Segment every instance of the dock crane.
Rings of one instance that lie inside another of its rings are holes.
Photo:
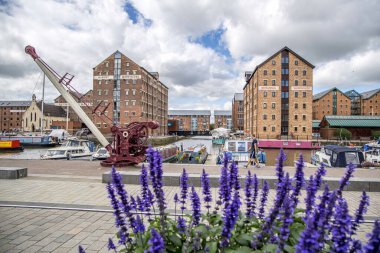
[[[101,163],[102,166],[124,166],[137,164],[145,160],[146,149],[148,148],[147,142],[148,136],[148,128],[155,129],[159,127],[159,123],[155,121],[141,122],[133,122],[124,127],[119,126],[115,124],[111,127],[111,132],[114,140],[111,145],[80,106],[71,95],[69,91],[71,86],[70,83],[74,77],[74,76],[67,73],[63,76],[61,76],[56,72],[36,54],[35,47],[29,46],[25,46],[25,52],[31,56],[35,62],[75,112],[103,146],[107,149],[111,156]]]

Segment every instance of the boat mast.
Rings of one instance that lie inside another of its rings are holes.
[[[43,134],[43,130],[44,116],[44,99],[45,83],[45,72],[43,76],[43,81],[42,96],[42,103],[41,108],[42,112],[41,119],[41,128],[40,126],[41,135]]]
[[[70,107],[68,103],[67,102],[67,107],[66,122],[66,131],[69,132],[68,128],[69,114],[69,109]]]

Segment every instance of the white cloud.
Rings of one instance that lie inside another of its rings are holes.
[[[380,3],[374,0],[354,1],[283,1],[279,0],[261,1],[236,0],[232,5],[230,1],[214,1],[208,0],[184,1],[165,0],[161,1],[135,0],[131,1],[135,8],[153,22],[150,27],[145,27],[143,23],[134,24],[123,9],[125,0],[74,0],[70,1],[26,0],[17,0],[0,7],[0,89],[8,92],[0,92],[0,100],[11,99],[30,99],[40,71],[28,55],[24,54],[24,47],[28,44],[34,45],[42,58],[61,74],[68,72],[76,76],[72,84],[83,92],[92,88],[92,68],[114,51],[119,50],[150,71],[159,71],[161,80],[169,87],[169,107],[173,109],[228,109],[234,92],[241,92],[244,85],[244,71],[251,71],[267,57],[286,45],[294,50],[315,65],[314,78],[315,90],[322,90],[332,85],[346,89],[355,88],[367,90],[379,84],[380,78],[378,73],[380,45],[379,15]],[[218,55],[214,50],[189,42],[189,38],[195,38],[209,31],[222,27],[225,31],[222,40],[233,58]],[[51,85],[46,90],[47,98],[51,100],[58,94]],[[40,83],[36,89],[40,89]]]

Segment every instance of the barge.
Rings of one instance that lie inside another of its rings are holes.
[[[19,140],[0,140],[0,151],[23,151],[24,147],[21,144]]]

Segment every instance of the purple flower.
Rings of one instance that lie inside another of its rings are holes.
[[[326,222],[327,224],[332,212],[336,197],[337,196],[335,192],[331,193],[330,194],[328,186],[329,185],[325,184],[325,188],[323,193],[320,198],[320,202],[313,212],[305,217],[306,228],[301,232],[299,240],[296,246],[296,253],[310,252],[321,252],[324,246],[324,236],[326,228]]]
[[[180,201],[177,193],[175,193],[174,197],[174,201],[176,204],[180,202],[178,201]]]
[[[137,203],[134,197],[132,196],[130,196],[130,206],[131,210],[137,210]]]
[[[184,218],[182,217],[184,216],[180,216],[177,221],[178,221],[177,227],[179,232],[182,233],[184,233],[186,228],[186,222]]]
[[[150,147],[147,151],[147,159],[149,162],[149,171],[150,177],[152,184],[153,190],[155,197],[159,210],[161,217],[162,222],[164,218],[163,218],[166,206],[164,192],[162,188],[163,187],[163,183],[162,158],[159,152],[154,150]]]
[[[197,226],[199,223],[201,216],[200,205],[201,205],[199,196],[198,195],[195,190],[194,186],[192,186],[192,190],[190,198],[191,198],[192,212],[192,222],[194,226]]]
[[[165,250],[164,242],[163,239],[159,233],[153,228],[151,230],[151,236],[148,242],[149,244],[149,248],[147,252],[152,253],[163,253]]]
[[[108,250],[115,250],[116,253],[116,247],[113,242],[111,238],[109,238],[108,243]]]
[[[139,211],[143,211],[145,210],[145,206],[143,201],[142,200],[138,195],[136,199],[137,204],[137,208]]]
[[[284,187],[284,172],[283,167],[286,156],[282,149],[281,148],[280,153],[277,159],[276,172],[276,174],[278,178],[276,194],[275,202],[281,202],[282,204],[281,196],[283,193],[282,187]]]
[[[296,208],[298,203],[299,202],[298,197],[302,188],[303,187],[305,182],[304,177],[304,171],[303,173],[304,163],[302,154],[300,154],[299,159],[296,164],[296,172],[294,177],[295,179],[295,186],[291,196],[292,201],[293,199],[294,208]]]
[[[325,188],[323,193],[320,198],[320,202],[315,211],[311,215],[315,216],[313,228],[318,231],[319,237],[315,246],[318,251],[322,251],[324,246],[325,238],[326,232],[327,234],[331,227],[330,220],[333,214],[333,210],[335,206],[337,195],[336,190],[331,193],[329,192],[329,188],[327,184],[325,184]]]
[[[115,224],[116,226],[119,230],[120,237],[119,244],[125,244],[126,242],[127,237],[129,236],[124,218],[121,213],[119,206],[120,206],[113,187],[112,187],[110,183],[107,184],[108,197],[110,198],[111,204],[112,207],[114,211],[113,213],[115,217]]]
[[[376,220],[371,234],[369,235],[369,239],[367,243],[364,248],[365,248],[365,252],[370,253],[376,253],[380,252],[380,221],[378,220]]]
[[[268,217],[265,218],[265,222],[263,226],[262,230],[256,237],[259,243],[263,243],[264,238],[269,236],[269,237],[272,242],[276,240],[273,233],[271,234],[272,230],[272,226],[278,215],[280,211],[286,196],[290,190],[290,186],[291,182],[290,183],[289,173],[286,173],[286,174],[281,184],[279,192],[277,194],[277,199],[276,199],[273,207]]]
[[[364,253],[363,247],[362,243],[358,240],[353,240],[352,246],[350,250],[350,253]]]
[[[202,193],[204,197],[203,200],[204,200],[206,204],[205,206],[208,210],[208,213],[211,206],[210,203],[212,200],[211,192],[210,187],[210,180],[208,175],[205,171],[204,168],[202,174],[201,179]]]
[[[82,248],[83,247],[79,245],[79,253],[85,253],[85,250]]]
[[[248,171],[248,174],[245,181],[245,185],[244,189],[246,204],[247,208],[246,211],[246,215],[247,217],[251,217],[252,215],[252,192],[251,187],[252,189],[252,183],[253,181],[252,176],[250,171]]]
[[[333,241],[332,250],[334,252],[339,252],[344,253],[349,251],[351,241],[350,237],[351,233],[351,217],[349,214],[347,203],[342,197],[338,201],[338,205],[336,206],[336,210],[334,216],[334,221],[332,229],[332,243]]]
[[[258,186],[259,184],[258,179],[256,175],[257,174],[254,174],[253,179],[253,190],[252,207],[252,214],[255,215],[256,203],[258,195]]]
[[[318,225],[319,232],[320,230],[319,245],[320,245],[319,250],[322,250],[324,245],[324,241],[326,234],[329,230],[330,232],[332,226],[330,220],[334,212],[334,208],[336,204],[337,196],[338,198],[337,192],[335,189],[333,192],[329,194],[328,199],[328,203],[326,203],[327,206],[325,211],[323,212],[324,216],[325,217],[321,217],[321,220]]]
[[[267,202],[269,190],[269,185],[267,181],[268,180],[264,180],[264,182],[262,190],[260,203],[261,203],[259,211],[259,218],[262,219],[264,218],[266,202]]]
[[[145,227],[142,220],[141,221],[140,215],[137,215],[135,223],[136,223],[135,227],[134,228],[134,232],[135,234],[140,233],[144,233],[145,231]]]
[[[230,166],[230,170],[229,177],[230,175],[229,184],[229,188],[231,189],[235,189],[237,192],[240,188],[240,184],[239,180],[238,167],[235,162],[232,162]]]
[[[229,180],[230,179],[227,166],[223,166],[221,169],[221,173],[219,181],[219,198],[221,202],[222,203],[228,203],[231,197],[231,190]]]
[[[360,223],[362,223],[364,220],[363,215],[367,212],[367,208],[369,205],[369,196],[365,193],[367,192],[363,191],[362,196],[358,209],[357,209],[355,214],[355,218],[352,224],[352,235],[356,234],[357,229]]]
[[[141,170],[140,180],[141,188],[141,192],[142,200],[144,204],[144,210],[148,212],[150,211],[150,208],[152,204],[150,200],[149,199],[148,193],[149,189],[149,184],[148,179],[149,181],[147,169],[145,167],[143,163]]]
[[[223,239],[221,245],[223,247],[227,247],[229,243],[229,238],[230,240],[232,230],[233,230],[239,215],[240,201],[240,199],[239,192],[235,190],[233,199],[231,204],[227,202],[227,205],[224,210],[223,221],[223,227],[221,235],[222,235]]]
[[[317,190],[319,189],[322,183],[322,177],[326,175],[326,171],[324,163],[323,164],[322,162],[318,168],[317,173],[316,171],[314,182],[315,180],[315,186]]]
[[[345,186],[349,184],[349,181],[352,176],[353,178],[353,173],[356,167],[351,163],[347,166],[345,175],[340,179],[340,186],[338,190],[339,195],[341,195],[343,190]]]
[[[317,192],[317,189],[313,175],[311,175],[308,182],[306,189],[306,195],[305,202],[306,208],[305,213],[306,213],[305,217],[306,219],[311,212],[312,212],[315,201],[315,197]]]
[[[290,226],[293,222],[293,216],[294,206],[293,199],[292,199],[287,195],[286,194],[284,201],[284,213],[282,217],[282,226],[280,227],[279,236],[279,242],[277,251],[282,253],[285,246],[285,244],[288,239],[290,232]]]
[[[125,214],[129,221],[129,226],[133,227],[135,223],[135,219],[131,212],[131,208],[130,204],[128,200],[128,195],[126,191],[124,189],[124,184],[122,183],[122,179],[120,174],[116,172],[116,170],[114,166],[112,168],[112,185],[118,194],[118,195],[120,199],[119,205],[122,210]]]
[[[317,247],[318,249],[318,240],[320,235],[319,234],[317,230],[313,228],[314,226],[315,217],[314,216],[310,216],[306,221],[306,226],[305,230],[301,233],[298,243],[296,246],[296,253],[313,253],[318,252]]]
[[[186,208],[186,202],[188,191],[188,175],[185,169],[183,169],[183,171],[180,177],[180,186],[181,192],[180,196],[182,205],[181,207],[182,213]]]

